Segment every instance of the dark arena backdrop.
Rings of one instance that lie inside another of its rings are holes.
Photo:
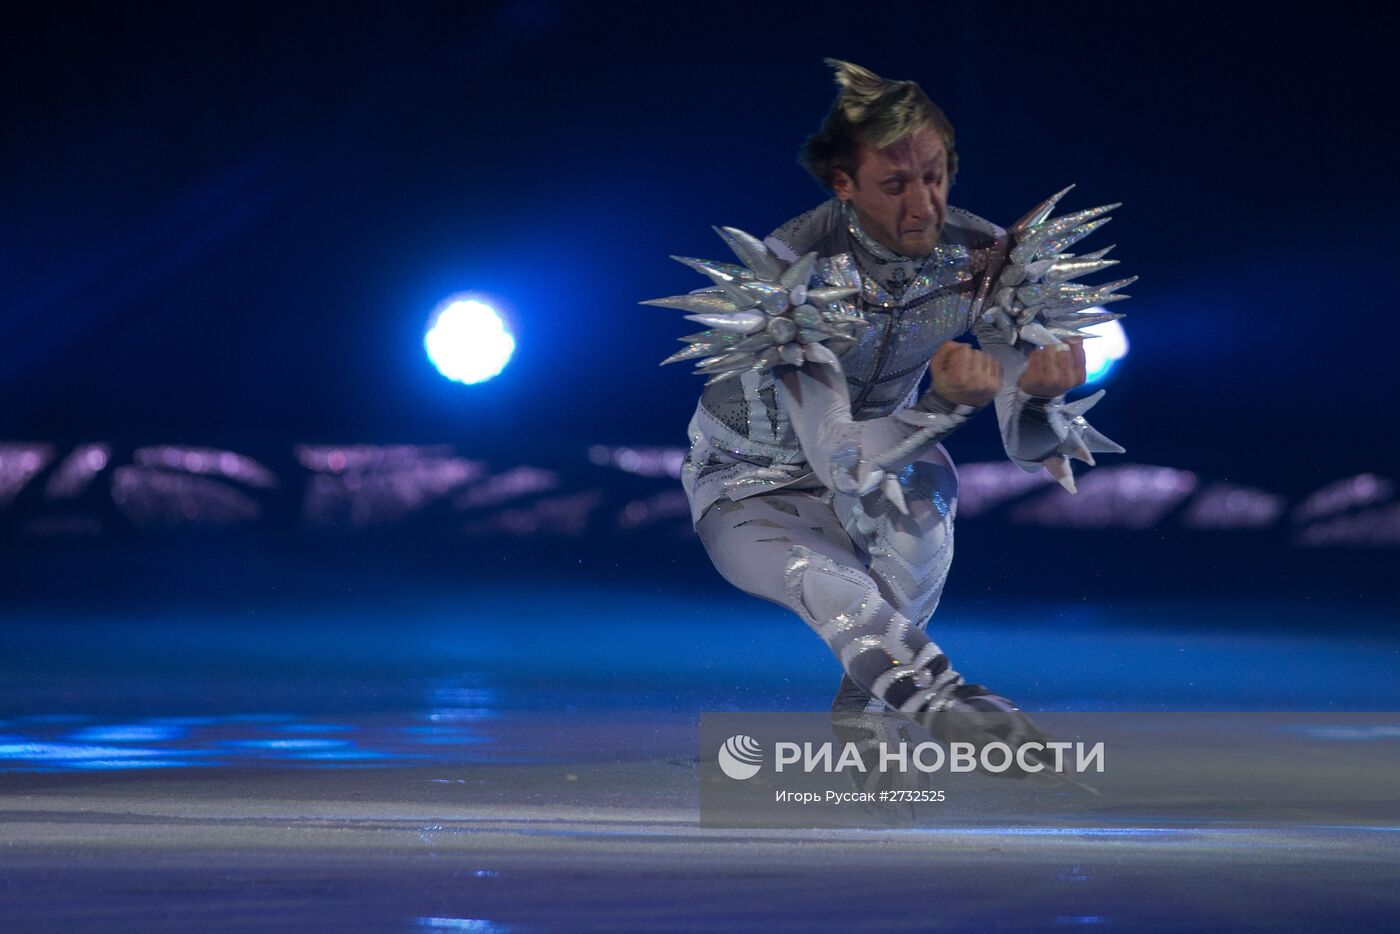
[[[1400,445],[1396,439],[1396,216],[1392,41],[1379,4],[1349,3],[1297,13],[1229,3],[1165,7],[972,3],[596,4],[519,0],[510,3],[40,4],[7,8],[0,38],[0,696],[0,930],[1063,929],[1362,930],[1395,916],[1396,829],[1146,828],[1119,814],[1096,830],[707,832],[696,823],[700,713],[826,710],[840,665],[798,618],[726,585],[699,547],[678,478],[700,380],[685,365],[657,368],[689,327],[678,313],[637,303],[698,285],[669,255],[722,257],[712,224],[764,233],[827,197],[795,160],[833,97],[827,55],[920,83],[956,126],[961,167],[949,202],[1004,225],[1070,182],[1069,209],[1122,200],[1106,240],[1138,282],[1100,377],[1095,424],[1128,450],[1081,472],[1077,496],[1010,464],[988,413],[947,441],[961,478],[956,561],[931,633],[964,672],[1036,711],[1389,711],[1400,705]],[[424,333],[453,299],[489,304],[514,340],[505,364],[481,359],[510,341],[478,331],[430,357]],[[453,366],[500,371],[471,384],[443,377]]]

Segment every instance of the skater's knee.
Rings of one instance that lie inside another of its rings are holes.
[[[852,567],[839,565],[829,557],[799,545],[789,549],[785,577],[790,600],[810,625],[821,626],[839,618],[855,618],[872,609],[872,602],[879,599],[877,586],[867,574]]]
[[[906,502],[913,513],[926,523],[933,525],[941,524],[954,515],[959,491],[957,474],[945,460],[935,458],[915,462],[907,468],[902,478]]]

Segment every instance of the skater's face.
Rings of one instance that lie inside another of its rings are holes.
[[[948,181],[946,148],[939,132],[926,127],[880,150],[862,146],[855,178],[837,168],[831,182],[836,196],[851,205],[863,229],[878,242],[900,255],[914,257],[929,254],[939,242],[947,211]]]

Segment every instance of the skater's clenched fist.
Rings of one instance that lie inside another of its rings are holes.
[[[1000,384],[1000,366],[993,357],[964,343],[948,340],[941,344],[933,356],[930,365],[933,388],[939,396],[955,404],[982,406],[994,399]]]
[[[1019,381],[1020,388],[1030,395],[1049,398],[1061,395],[1086,382],[1086,363],[1082,339],[1069,339],[1062,343],[1038,348],[1029,355],[1026,368],[1023,372]]]

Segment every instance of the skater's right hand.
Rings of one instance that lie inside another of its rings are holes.
[[[941,397],[951,403],[981,407],[994,398],[1000,386],[1000,365],[991,355],[958,341],[948,340],[941,344],[930,361],[933,389]]]
[[[1086,382],[1086,361],[1082,338],[1067,340],[1061,343],[1038,348],[1027,357],[1027,365],[1018,382],[1020,388],[1029,395],[1045,398],[1052,398],[1063,394]]]

